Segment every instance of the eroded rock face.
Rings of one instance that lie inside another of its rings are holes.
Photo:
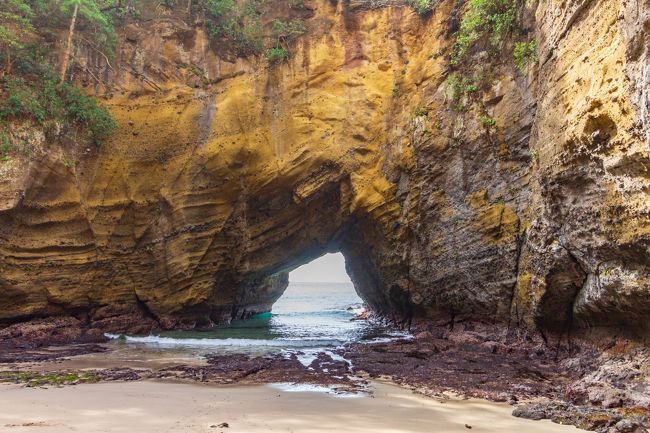
[[[154,16],[145,24],[122,29],[116,70],[98,67],[96,72],[114,87],[96,86],[121,126],[112,140],[98,150],[63,145],[2,166],[0,189],[0,319],[6,323],[48,316],[75,316],[94,330],[145,332],[153,326],[167,328],[205,326],[269,309],[287,285],[286,272],[328,251],[342,251],[357,291],[376,312],[402,321],[421,316],[443,322],[463,318],[508,323],[560,333],[576,327],[635,327],[650,311],[650,179],[648,99],[648,5],[640,1],[598,1],[531,4],[529,12],[540,45],[538,66],[519,73],[511,64],[494,65],[494,85],[483,101],[497,128],[484,127],[474,111],[453,111],[444,83],[447,60],[438,54],[451,44],[446,25],[455,2],[441,1],[432,17],[422,18],[403,6],[351,11],[348,5],[316,0],[310,7],[307,35],[298,40],[288,63],[270,66],[261,58],[229,60],[212,47],[204,33],[177,18]],[[89,53],[88,64],[102,64]],[[72,168],[63,163],[70,158],[78,162]]]
[[[563,280],[563,297],[575,292],[571,313],[575,325],[643,327],[639,319],[648,315],[650,298],[648,294],[650,217],[648,140],[647,131],[647,94],[647,79],[640,70],[648,66],[648,44],[642,50],[638,45],[639,38],[647,41],[647,2],[576,2],[568,2],[565,8],[538,9],[538,27],[544,43],[540,53],[539,85],[537,114],[530,146],[539,152],[539,168],[531,176],[531,204],[528,209],[531,226],[520,271],[532,273],[528,300],[539,311],[540,301],[552,287],[551,281]],[[548,319],[556,315],[557,309],[539,312]],[[562,269],[563,276],[554,277],[555,269]]]

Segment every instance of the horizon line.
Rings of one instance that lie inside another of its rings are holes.
[[[348,283],[352,284],[352,282],[350,281],[291,281],[290,279],[289,283],[302,283],[300,284],[309,283]]]

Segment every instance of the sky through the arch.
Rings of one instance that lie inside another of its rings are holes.
[[[339,253],[325,255],[292,271],[289,276],[290,282],[315,282],[338,283],[349,283],[350,279],[345,270],[345,263],[343,255]]]

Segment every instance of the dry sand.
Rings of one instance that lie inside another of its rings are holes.
[[[238,433],[285,432],[308,433],[335,432],[354,433],[441,432],[470,432],[466,425],[471,426],[471,432],[528,433],[545,433],[578,432],[577,428],[553,424],[549,421],[532,421],[515,418],[510,415],[512,407],[478,400],[449,400],[442,404],[439,400],[414,394],[408,390],[384,383],[373,383],[374,397],[343,397],[316,391],[291,391],[271,385],[228,387],[178,383],[142,381],[138,382],[113,382],[44,389],[25,388],[14,385],[0,385],[0,433],[37,432],[119,432],[132,433],[211,432]],[[229,428],[212,427],[227,421]]]

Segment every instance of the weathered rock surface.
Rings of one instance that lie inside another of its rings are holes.
[[[177,17],[156,15],[121,30],[117,61],[109,68],[97,54],[87,53],[87,65],[96,72],[87,78],[121,124],[118,133],[100,149],[38,143],[31,158],[16,159],[0,166],[0,319],[5,324],[51,316],[73,317],[94,335],[101,331],[146,332],[152,328],[202,327],[268,309],[286,288],[288,271],[328,251],[342,251],[357,291],[377,313],[400,320],[421,316],[443,322],[464,318],[513,324],[556,334],[578,329],[623,329],[644,337],[650,311],[650,142],[648,42],[649,6],[647,0],[540,2],[526,10],[539,45],[539,64],[521,73],[508,63],[494,63],[494,84],[484,102],[497,127],[485,128],[474,111],[452,111],[444,88],[447,60],[439,54],[451,45],[447,23],[455,2],[442,0],[432,16],[423,18],[402,6],[350,10],[346,3],[315,1],[309,5],[308,33],[298,40],[287,63],[269,66],[264,58],[230,59],[210,44],[204,32]]]

